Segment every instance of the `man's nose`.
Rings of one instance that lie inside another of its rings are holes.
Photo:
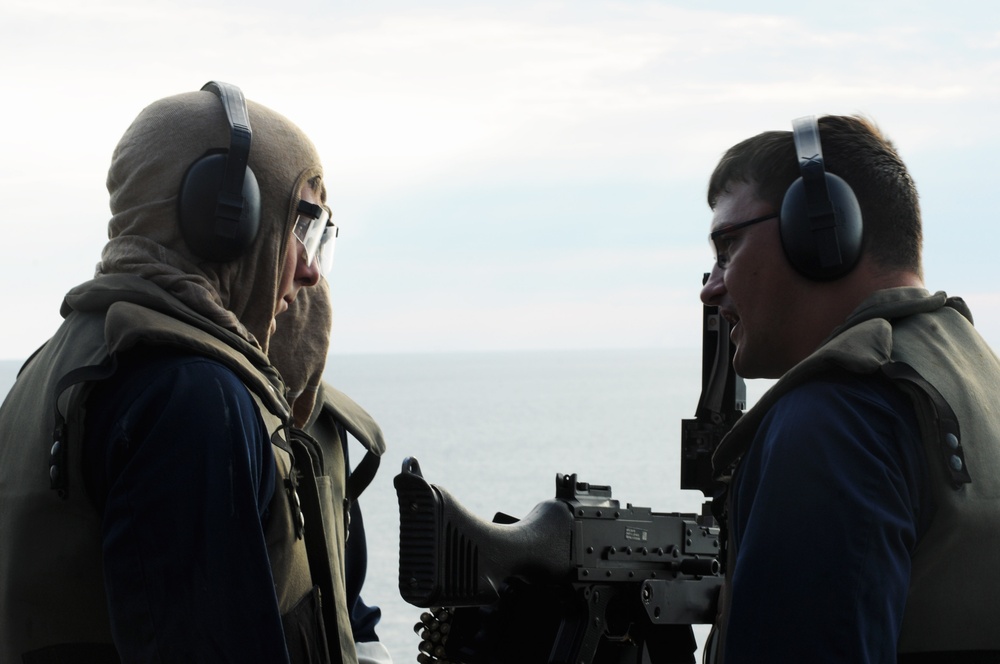
[[[304,287],[311,287],[317,284],[321,275],[320,261],[316,259],[313,260],[311,265],[307,265],[305,260],[301,258],[297,264],[295,277],[296,281]]]
[[[716,263],[713,267],[700,293],[700,298],[704,305],[709,306],[717,306],[723,295],[726,291],[724,280],[724,272]]]

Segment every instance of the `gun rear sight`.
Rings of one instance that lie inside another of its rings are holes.
[[[575,501],[583,505],[605,507],[611,509],[619,507],[619,501],[612,499],[612,487],[605,485],[597,485],[577,480],[577,474],[570,475],[556,474],[556,498],[562,500]]]

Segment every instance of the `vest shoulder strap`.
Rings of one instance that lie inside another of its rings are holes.
[[[380,464],[380,459],[386,448],[382,430],[369,413],[347,395],[327,383],[322,383],[321,388],[321,407],[314,410],[312,419],[307,427],[312,425],[319,416],[330,417],[341,425],[365,447],[366,454],[353,470],[347,481],[346,497],[353,502],[373,480]]]
[[[926,407],[917,409],[917,415],[922,427],[929,427],[939,442],[938,446],[944,466],[951,479],[952,486],[957,489],[964,485],[972,482],[961,441],[961,434],[957,415],[942,394],[915,369],[905,362],[895,361],[883,365],[881,369],[882,373],[892,379]]]

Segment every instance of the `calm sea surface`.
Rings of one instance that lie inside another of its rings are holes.
[[[450,354],[332,355],[326,378],[368,410],[382,426],[388,446],[377,477],[361,498],[371,558],[363,597],[384,611],[379,633],[398,663],[415,661],[418,640],[411,629],[422,610],[405,603],[398,594],[398,509],[392,482],[406,456],[418,458],[426,480],[445,488],[474,513],[489,521],[497,510],[520,518],[539,502],[554,497],[556,474],[576,473],[581,481],[612,486],[614,499],[662,512],[698,512],[702,501],[701,493],[679,491],[680,420],[693,416],[700,391],[700,350],[568,351]],[[5,394],[14,379],[19,362],[0,362],[0,394]],[[766,386],[750,383],[747,394],[752,404]],[[351,448],[353,462],[360,460],[363,450],[356,442]]]

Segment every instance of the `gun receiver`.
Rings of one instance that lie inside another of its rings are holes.
[[[474,607],[495,604],[512,582],[521,581],[538,588],[572,589],[565,618],[542,662],[593,662],[603,639],[643,644],[657,640],[657,627],[712,622],[719,585],[719,533],[716,527],[703,526],[700,515],[652,512],[649,508],[622,505],[611,497],[611,488],[578,481],[576,475],[556,475],[556,498],[539,503],[520,522],[500,514],[491,524],[470,513],[444,489],[425,482],[416,459],[408,458],[395,481],[400,511],[400,592],[405,601],[420,607]]]

